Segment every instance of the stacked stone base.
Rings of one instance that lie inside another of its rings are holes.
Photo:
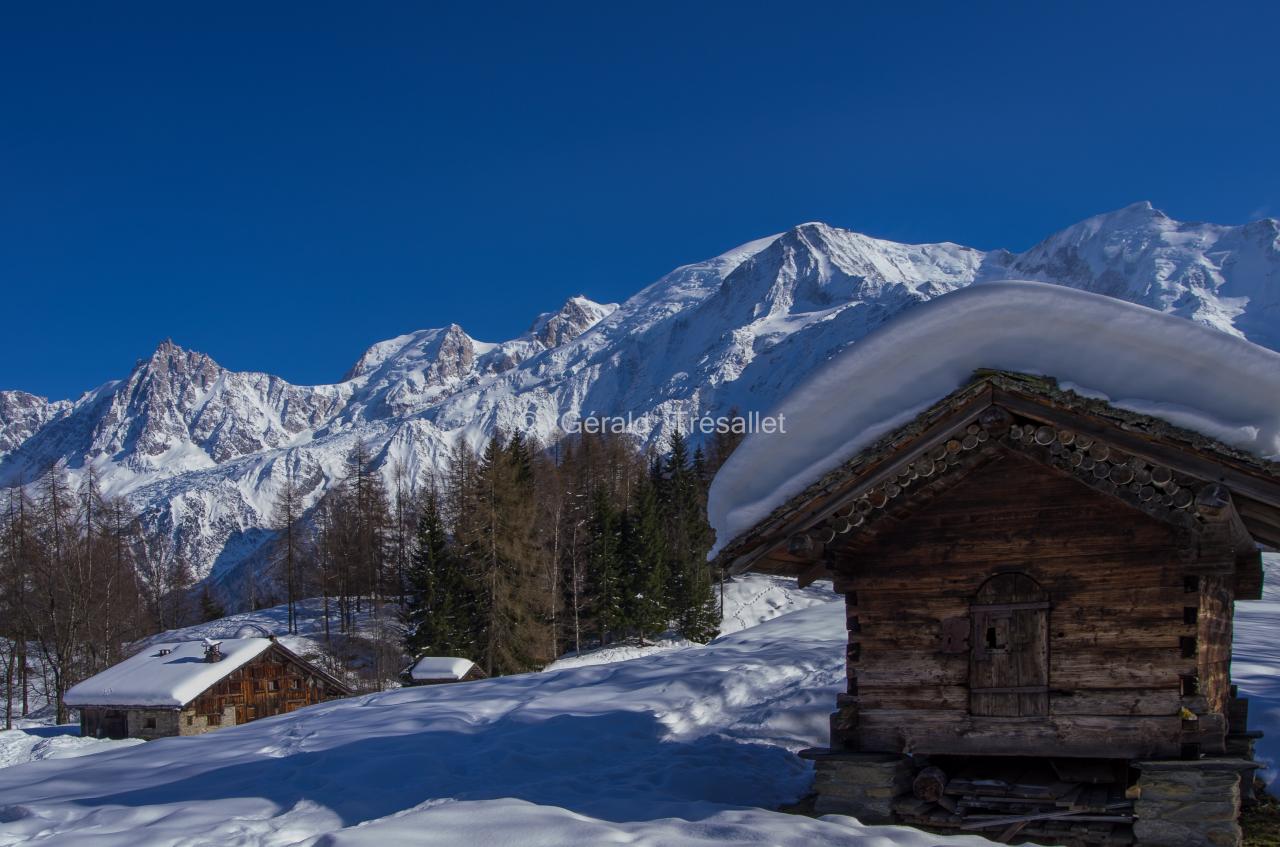
[[[1242,789],[1251,786],[1256,762],[1237,758],[1148,761],[1132,763],[1141,772],[1135,787],[1131,788],[1134,842],[1141,847],[1240,847],[1242,840],[1239,818],[1242,802]],[[852,816],[867,824],[895,823],[894,800],[910,794],[917,766],[908,756],[823,750],[808,750],[800,755],[815,761],[815,812],[820,815],[839,814]]]
[[[1139,794],[1134,807],[1135,818],[1134,834],[1140,847],[1237,847],[1243,842],[1239,821],[1243,783],[1250,784],[1257,764],[1243,759],[1203,759],[1186,761],[1156,761],[1135,763],[1141,772],[1137,785]]]
[[[882,824],[894,822],[892,804],[895,798],[910,791],[914,769],[908,757],[886,754],[831,753],[811,756],[815,761],[815,790],[818,796],[815,802],[815,812],[820,815],[839,814],[852,816],[867,824]]]

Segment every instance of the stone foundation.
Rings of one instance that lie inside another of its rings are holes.
[[[198,714],[192,709],[183,710],[179,717],[177,734],[183,736],[199,735],[236,724],[236,711],[234,706],[226,706],[223,710],[220,721],[214,723],[210,722],[209,716]]]
[[[1134,807],[1135,818],[1134,833],[1139,847],[1240,847],[1242,835],[1238,821],[1241,804],[1241,780],[1252,780],[1256,763],[1247,760],[1223,759],[1152,761],[1134,763],[1141,773],[1137,783],[1138,795]]]
[[[128,737],[149,740],[180,735],[180,712],[176,709],[134,709],[127,712]]]
[[[800,754],[815,761],[815,778],[814,789],[817,794],[814,809],[817,814],[840,814],[852,816],[867,824],[894,823],[892,805],[894,798],[910,791],[914,769],[909,758],[890,754],[868,754],[814,750]]]

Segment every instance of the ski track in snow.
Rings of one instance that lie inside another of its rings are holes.
[[[945,838],[902,827],[869,827],[843,815],[812,819],[770,811],[808,792],[812,770],[794,752],[827,742],[827,717],[844,682],[844,618],[841,598],[822,589],[790,590],[783,579],[751,575],[732,584],[730,618],[783,613],[712,642],[616,662],[447,686],[404,689],[324,704],[201,737],[167,739],[69,762],[43,761],[0,770],[0,845],[86,845],[90,847],[285,847],[380,847],[400,844],[487,847],[596,844],[663,845],[743,844],[931,847],[992,844],[977,836]],[[1234,676],[1251,700],[1251,726],[1268,732],[1259,754],[1272,763],[1280,756],[1280,556],[1266,555],[1269,583],[1264,601],[1238,604]]]

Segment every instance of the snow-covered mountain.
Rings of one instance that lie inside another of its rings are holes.
[[[359,439],[370,444],[387,474],[400,465],[411,481],[424,478],[459,440],[477,446],[496,430],[524,430],[547,442],[557,438],[565,416],[634,414],[640,435],[657,440],[687,416],[768,409],[815,367],[903,309],[967,285],[1005,279],[1042,280],[1131,300],[1280,350],[1280,226],[1274,218],[1236,227],[1174,221],[1145,202],[1075,224],[1021,254],[982,251],[950,243],[911,245],[878,239],[819,223],[808,223],[671,272],[620,305],[600,305],[580,296],[537,318],[522,336],[499,344],[475,340],[456,324],[381,341],[368,349],[339,383],[297,387],[269,374],[228,372],[207,356],[164,342],[124,379],[101,386],[75,401],[49,402],[20,391],[0,392],[0,486],[30,481],[60,462],[74,475],[96,467],[106,490],[130,496],[150,526],[170,533],[176,554],[192,562],[198,575],[226,579],[242,564],[259,562],[277,487],[291,473],[313,503],[341,475],[344,458]]]

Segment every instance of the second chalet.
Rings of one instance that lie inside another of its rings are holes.
[[[162,737],[195,735],[264,718],[353,693],[346,684],[285,648],[273,638],[238,638],[219,641],[201,640],[155,643],[130,658],[72,687],[64,698],[67,705],[79,709],[83,737],[156,739]]]

